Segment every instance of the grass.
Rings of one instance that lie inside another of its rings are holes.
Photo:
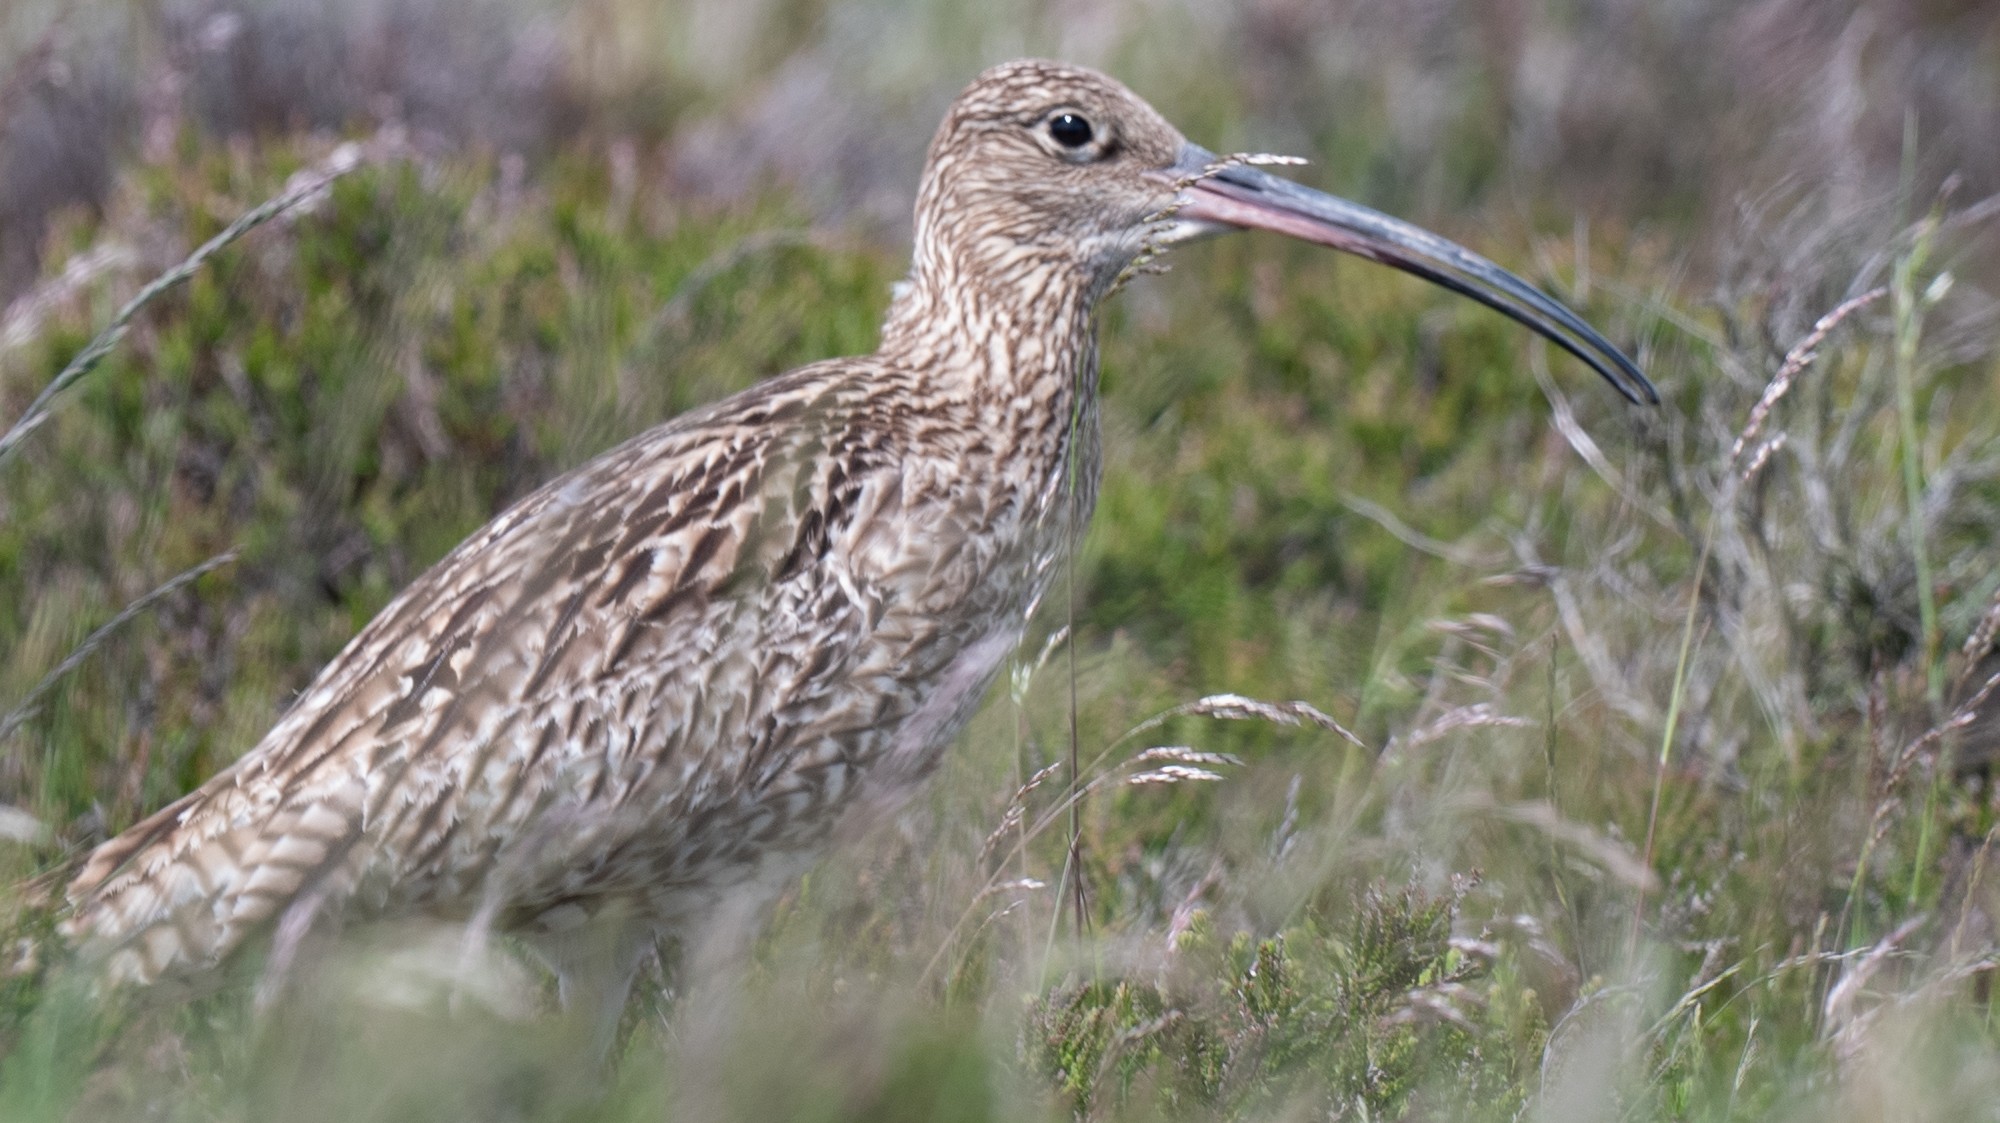
[[[1691,265],[1672,239],[1642,225],[1545,230],[1484,200],[1476,151],[1439,226],[1558,290],[1641,355],[1669,404],[1641,414],[1500,318],[1372,266],[1253,236],[1186,251],[1105,310],[1106,480],[1069,604],[1056,604],[920,804],[824,863],[781,900],[739,977],[705,983],[656,964],[628,1014],[618,1064],[600,1080],[530,969],[507,950],[468,964],[451,930],[367,931],[312,966],[273,1010],[252,1009],[256,964],[218,992],[162,1002],[104,1003],[64,967],[33,894],[14,894],[0,986],[0,1116],[9,1119],[1127,1119],[1958,1119],[1990,1116],[2000,1077],[1990,999],[1996,895],[1990,777],[2000,484],[1995,336],[1969,253],[1981,208],[1876,205],[1838,228],[1752,213],[1736,238],[1772,251]],[[810,358],[867,350],[902,254],[777,192],[719,204],[631,186],[616,139],[584,130],[522,174],[503,158],[356,134],[367,159],[317,201],[226,244],[171,290],[143,288],[335,153],[338,138],[287,130],[229,143],[190,125],[166,151],[128,162],[101,213],[70,212],[49,231],[42,278],[0,328],[0,406],[14,419],[111,324],[126,331],[0,465],[0,705],[0,799],[41,826],[0,845],[0,874],[18,886],[226,765],[389,596],[509,500],[644,426]],[[1361,112],[1337,134],[1339,165],[1395,186],[1402,157]],[[1073,745],[1087,798],[1066,798]]]

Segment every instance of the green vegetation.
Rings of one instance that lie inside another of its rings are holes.
[[[1381,268],[1257,236],[1184,251],[1105,310],[1105,492],[1073,584],[918,806],[825,862],[782,900],[739,977],[690,980],[664,954],[630,1009],[614,1072],[591,1072],[536,969],[504,947],[474,957],[456,931],[361,932],[260,1010],[257,963],[211,994],[105,1003],[62,964],[42,874],[225,766],[394,591],[515,497],[641,428],[802,361],[868,350],[902,253],[781,189],[720,203],[628,183],[620,120],[664,128],[693,104],[678,91],[604,82],[594,123],[523,172],[475,147],[443,154],[355,130],[363,164],[314,202],[246,236],[138,312],[129,334],[0,468],[0,721],[100,626],[180,573],[232,556],[100,638],[0,742],[0,797],[47,828],[37,840],[0,842],[9,905],[0,952],[0,1119],[318,1119],[1989,1119],[2000,1099],[2000,1036],[1990,1010],[2000,883],[1992,865],[2000,515],[2000,350],[1963,250],[1979,226],[1913,187],[1830,236],[1761,218],[1743,240],[1785,249],[1689,263],[1670,226],[1541,227],[1491,197],[1492,140],[1413,182],[1373,105],[1332,131],[1327,183],[1449,202],[1422,218],[1551,287],[1640,354],[1669,402],[1642,414],[1502,318]],[[188,126],[166,150],[126,161],[106,206],[58,216],[36,288],[0,321],[0,418],[10,422],[144,284],[335,151],[333,137],[283,130],[230,140]],[[1072,708],[1089,793],[1080,818],[1084,931],[1075,931],[1065,797]],[[1241,139],[1232,99],[1185,94],[1189,131]],[[1801,352],[1819,317],[1881,285]],[[113,264],[76,284],[64,265],[94,252]]]

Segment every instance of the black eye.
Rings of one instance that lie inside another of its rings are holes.
[[[1078,148],[1090,143],[1094,135],[1092,126],[1087,119],[1078,114],[1065,112],[1055,115],[1048,123],[1048,134],[1060,144],[1069,148]]]

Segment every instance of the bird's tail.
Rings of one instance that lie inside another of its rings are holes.
[[[96,963],[113,982],[149,984],[167,976],[192,976],[215,968],[250,937],[288,911],[341,897],[351,886],[354,850],[360,836],[358,790],[350,808],[345,791],[307,801],[253,807],[234,784],[210,782],[94,850],[66,892],[72,909],[59,928],[83,958]]]

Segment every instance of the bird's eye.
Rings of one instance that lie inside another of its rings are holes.
[[[1068,148],[1079,148],[1091,142],[1095,133],[1091,123],[1081,115],[1071,112],[1064,112],[1051,117],[1047,126],[1049,134],[1056,142]]]

